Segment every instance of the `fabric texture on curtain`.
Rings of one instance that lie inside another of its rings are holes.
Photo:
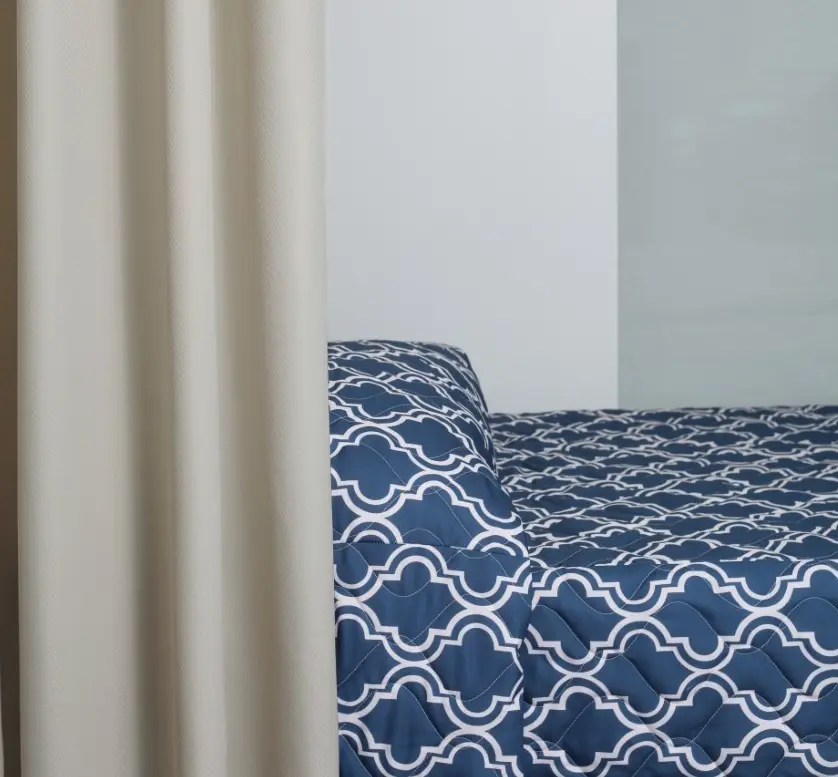
[[[32,777],[233,777],[337,774],[337,742],[326,366],[322,121],[322,11],[319,0],[20,0],[20,414],[21,711],[23,774]]]
[[[20,771],[19,760],[18,628],[17,497],[17,284],[17,90],[16,3],[0,1],[0,777],[18,777]]]

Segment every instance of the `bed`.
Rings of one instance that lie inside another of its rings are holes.
[[[838,491],[838,407],[490,414],[467,356],[455,348],[425,344],[364,341],[330,346],[330,395],[341,774],[345,777],[604,775],[740,777],[838,775]]]
[[[838,561],[838,408],[806,408],[563,413],[491,417],[501,477],[523,521],[533,566],[532,612],[522,654],[525,698],[524,745],[531,775],[781,775],[838,774]]]

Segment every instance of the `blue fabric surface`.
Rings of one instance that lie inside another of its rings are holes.
[[[522,653],[525,695],[523,774],[530,775],[667,775],[758,777],[838,773],[838,407],[654,412],[572,412],[492,417],[500,475],[525,525],[533,566],[532,613]]]
[[[332,344],[329,349],[330,413],[341,774],[391,777],[517,775],[523,735],[520,650],[529,617],[529,565],[521,523],[496,473],[485,402],[466,356],[456,349],[433,345],[368,341]]]
[[[473,777],[572,777],[782,777],[838,775],[838,408],[818,407],[718,410],[572,412],[489,416],[476,378],[463,352],[443,346],[386,342],[334,343],[329,349],[333,513],[341,771],[342,777]]]

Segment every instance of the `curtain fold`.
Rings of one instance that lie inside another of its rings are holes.
[[[17,513],[17,318],[17,94],[16,3],[0,3],[0,366],[0,509],[0,777],[19,777],[19,692]]]
[[[20,415],[21,710],[23,773],[28,776],[230,777],[338,774],[326,376],[325,275],[323,251],[322,8],[309,0],[21,0],[19,9],[20,89]]]

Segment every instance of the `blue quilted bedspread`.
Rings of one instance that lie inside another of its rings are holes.
[[[523,775],[755,777],[838,774],[838,408],[810,407],[791,409],[692,410],[672,412],[577,412],[491,417],[499,474],[523,522],[532,566],[531,613],[521,652],[524,715],[523,754],[518,766]]]
[[[358,341],[332,344],[329,350],[332,495],[341,777],[362,777],[838,777],[838,407],[717,410],[571,412],[491,416],[467,356],[456,348],[434,344]]]

